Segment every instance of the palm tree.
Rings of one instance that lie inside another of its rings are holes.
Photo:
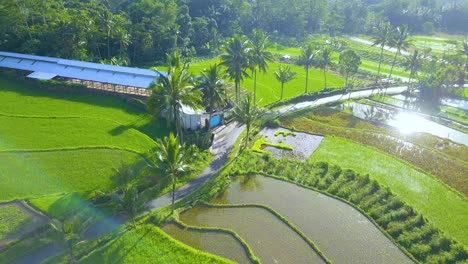
[[[355,51],[351,50],[347,50],[343,52],[342,52],[339,57],[339,69],[341,73],[345,75],[345,87],[346,89],[350,88],[349,81],[349,77],[356,73],[357,73],[358,69],[361,64],[361,62],[360,58]],[[349,96],[351,96],[351,91],[349,91]]]
[[[221,65],[226,66],[226,72],[231,80],[234,80],[235,84],[236,102],[239,102],[240,90],[240,83],[244,77],[250,77],[246,71],[249,66],[249,44],[248,40],[242,37],[236,35],[228,41],[227,45],[223,47],[224,52],[221,56]]]
[[[91,219],[84,220],[80,217],[76,216],[72,218],[61,222],[56,219],[52,219],[50,223],[51,227],[57,232],[58,238],[60,245],[66,246],[69,251],[70,260],[71,264],[76,262],[74,254],[74,249],[75,245],[76,245],[82,241],[82,234],[89,223]]]
[[[182,107],[185,106],[194,109],[201,109],[202,92],[195,88],[192,81],[192,77],[188,71],[189,63],[187,62],[181,62],[180,52],[176,51],[172,56],[168,54],[169,68],[167,74],[161,74],[151,86],[152,94],[148,100],[147,105],[150,110],[157,118],[161,112],[165,113],[168,120],[172,120],[174,125],[175,125],[177,137],[182,141],[183,140],[182,127]]]
[[[308,93],[308,82],[309,68],[315,61],[315,56],[317,55],[317,51],[314,51],[314,47],[310,44],[306,46],[308,47],[303,48],[302,51],[300,58],[299,56],[298,64],[304,66],[306,72],[306,76],[305,93]]]
[[[249,136],[250,130],[254,122],[260,117],[263,112],[263,110],[257,106],[252,102],[253,100],[251,96],[247,94],[240,102],[240,103],[235,106],[232,113],[235,119],[240,123],[246,125],[246,135],[245,146],[246,148],[249,140]]]
[[[113,181],[116,187],[117,187],[123,192],[125,191],[127,187],[133,180],[137,178],[138,174],[133,170],[131,166],[122,162],[118,168],[114,168],[114,173],[115,173],[111,178]]]
[[[404,66],[406,71],[410,70],[410,74],[408,82],[408,93],[412,94],[412,85],[411,81],[417,76],[417,72],[421,69],[422,65],[422,58],[419,54],[418,50],[416,50],[408,57],[406,57],[406,62],[405,60]]]
[[[274,73],[276,78],[280,83],[281,81],[281,96],[280,100],[284,99],[283,98],[284,84],[294,79],[295,79],[296,74],[295,72],[291,72],[291,67],[289,66],[287,66],[284,70],[283,65],[280,65],[278,71]]]
[[[403,26],[398,26],[396,29],[396,34],[395,34],[393,43],[397,50],[397,51],[394,56],[389,76],[389,78],[391,78],[394,66],[396,62],[397,56],[401,54],[401,50],[406,51],[409,46],[409,42],[407,40],[408,35],[409,37],[408,26],[406,25],[401,25]]]
[[[103,14],[100,15],[101,22],[103,23],[107,37],[107,57],[109,60],[110,56],[110,36],[112,31],[114,31],[115,23],[114,19],[114,15],[110,11],[106,10]]]
[[[135,185],[125,189],[123,196],[118,196],[116,197],[116,201],[118,205],[120,210],[128,214],[130,217],[132,221],[133,226],[136,227],[135,218],[138,214],[144,210],[144,205],[143,201],[139,195],[138,190]]]
[[[184,143],[180,144],[176,136],[172,133],[170,133],[169,137],[164,137],[164,139],[158,139],[156,143],[156,150],[151,153],[150,162],[148,165],[150,169],[156,172],[170,177],[172,184],[172,198],[171,215],[174,211],[175,195],[175,190],[177,178],[183,173],[190,169],[189,163],[193,153],[189,147],[188,149]]]
[[[327,67],[333,65],[332,62],[332,48],[330,45],[326,45],[320,50],[319,55],[319,59],[318,63],[319,67],[323,69],[324,79],[324,89],[327,89],[327,80],[326,75]]]
[[[216,64],[210,65],[209,69],[202,71],[201,75],[198,80],[197,86],[201,89],[203,93],[203,97],[205,105],[209,107],[209,120],[211,121],[215,106],[220,106],[225,104],[225,100],[221,94],[224,94],[225,84],[223,77],[222,79],[221,68]],[[211,127],[212,126],[208,125],[210,131]],[[209,136],[212,133],[208,133]]]
[[[379,58],[379,62],[377,75],[375,83],[376,85],[380,79],[380,72],[384,49],[386,45],[390,45],[391,44],[393,40],[393,36],[391,26],[389,22],[384,22],[379,24],[381,25],[375,30],[376,36],[374,37],[374,41],[373,46],[379,45],[381,49],[381,52]]]
[[[250,40],[250,67],[252,67],[254,80],[254,94],[253,96],[254,104],[256,104],[256,91],[257,69],[261,72],[266,73],[267,67],[267,63],[273,61],[273,57],[271,53],[266,50],[268,46],[268,37],[263,31],[255,29],[253,37]]]

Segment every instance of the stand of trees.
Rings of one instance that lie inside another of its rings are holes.
[[[459,33],[468,33],[468,0],[453,1],[401,0],[241,0],[52,0],[45,1],[25,0],[0,1],[0,50],[91,61],[107,61],[117,64],[152,64],[165,60],[165,54],[179,48],[184,55],[206,55],[218,49],[225,39],[236,34],[249,35],[256,28],[270,35],[273,40],[302,40],[312,33],[344,34],[371,33],[377,22],[383,20],[388,21],[394,27],[406,23],[413,33],[418,32],[432,33],[433,29]]]

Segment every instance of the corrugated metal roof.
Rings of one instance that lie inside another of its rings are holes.
[[[34,72],[30,74],[26,77],[31,78],[44,80],[48,80],[52,79],[58,75],[51,73],[38,72]]]
[[[54,74],[62,77],[93,81],[142,88],[148,88],[158,75],[165,73],[156,72],[151,70],[128,67],[109,65],[87,62],[62,59],[40,56],[6,52],[0,51],[0,67],[3,67],[45,73]]]

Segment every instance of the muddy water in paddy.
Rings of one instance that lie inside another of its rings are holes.
[[[217,203],[256,203],[268,205],[280,213],[297,226],[301,230],[335,263],[409,263],[413,262],[377,228],[364,216],[354,208],[340,201],[314,191],[289,183],[268,177],[260,176],[253,176],[249,178],[241,177],[234,179],[226,192],[212,202]],[[259,221],[259,226],[265,226],[263,218],[250,219],[236,214],[232,214],[229,221],[244,223],[248,221]],[[286,236],[288,234],[270,234],[270,238]],[[189,220],[191,215],[185,215],[185,219]],[[289,263],[297,263],[290,260]]]
[[[246,252],[239,242],[234,237],[229,234],[217,232],[186,230],[172,223],[165,226],[161,229],[174,238],[197,249],[223,257],[227,258],[241,264],[247,263],[251,263]]]
[[[245,208],[216,208],[196,207],[185,212],[180,215],[180,220],[186,224],[195,226],[216,227],[231,229],[238,233],[250,246],[256,255],[261,259],[262,263],[324,263],[321,258],[317,255],[307,243],[288,226],[266,209],[249,207]]]

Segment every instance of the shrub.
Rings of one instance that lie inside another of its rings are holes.
[[[431,252],[431,248],[429,245],[421,244],[414,244],[409,248],[409,252],[414,255],[417,259],[422,260],[426,259],[430,252]]]
[[[327,174],[328,170],[328,163],[324,162],[319,162],[315,163],[315,169],[314,171],[316,176],[320,177],[321,178],[325,176]]]
[[[388,224],[386,229],[389,234],[395,239],[406,230],[406,226],[404,222],[399,222],[393,221],[395,222],[391,222]]]

